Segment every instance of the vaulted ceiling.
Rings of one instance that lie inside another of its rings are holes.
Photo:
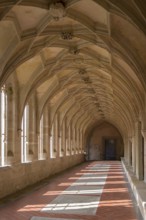
[[[60,1],[56,0],[11,0],[7,1],[0,1],[0,79],[1,85],[6,82],[9,78],[13,77],[17,80],[20,92],[20,112],[22,112],[25,104],[33,92],[36,94],[40,115],[45,105],[51,106],[55,113],[59,111],[64,115],[76,115],[77,120],[81,119],[82,124],[88,129],[103,121],[110,122],[119,129],[122,134],[129,133],[129,135],[133,132],[134,122],[141,117],[144,107],[146,84],[146,5],[145,0],[66,0]]]

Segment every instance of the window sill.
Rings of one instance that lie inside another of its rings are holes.
[[[33,162],[31,161],[27,161],[26,162],[22,162],[20,163],[25,165],[26,164],[31,164]]]
[[[56,159],[55,155],[54,157],[52,157],[54,156],[50,157],[50,159]]]
[[[3,165],[5,166],[0,166],[0,169],[8,169],[12,166],[10,165]]]
[[[38,159],[38,161],[43,161],[47,159],[48,158],[42,158]]]

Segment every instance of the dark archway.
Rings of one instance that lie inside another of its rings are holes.
[[[120,160],[121,156],[122,158],[124,154],[124,146],[122,137],[120,133],[116,127],[107,122],[102,122],[102,123],[93,128],[88,137],[87,146],[87,160]]]

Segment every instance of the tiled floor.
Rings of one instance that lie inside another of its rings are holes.
[[[134,209],[132,200],[127,187],[127,182],[124,175],[122,167],[120,162],[116,161],[103,161],[97,162],[85,163],[81,165],[48,180],[48,183],[40,188],[24,195],[15,201],[12,201],[0,207],[0,220],[60,220],[58,219],[67,220],[115,220],[139,220]]]

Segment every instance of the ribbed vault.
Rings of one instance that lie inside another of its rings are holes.
[[[67,117],[67,126],[71,122],[86,134],[90,132],[96,124],[106,121],[114,125],[121,133],[123,137],[128,134],[130,137],[133,133],[134,123],[142,117],[142,112],[144,108],[144,99],[146,84],[145,72],[146,64],[146,49],[145,51],[146,39],[145,37],[146,31],[145,25],[146,15],[144,8],[145,0],[86,0],[49,0],[11,0],[11,1],[0,1],[0,62],[1,70],[0,81],[2,85],[8,82],[10,78],[16,79],[19,89],[20,102],[19,105],[20,112],[19,119],[19,125],[25,105],[34,93],[35,94],[38,108],[38,121],[44,109],[47,105],[51,113],[51,125],[53,122],[56,114],[60,114],[60,123],[63,127],[63,120]]]

